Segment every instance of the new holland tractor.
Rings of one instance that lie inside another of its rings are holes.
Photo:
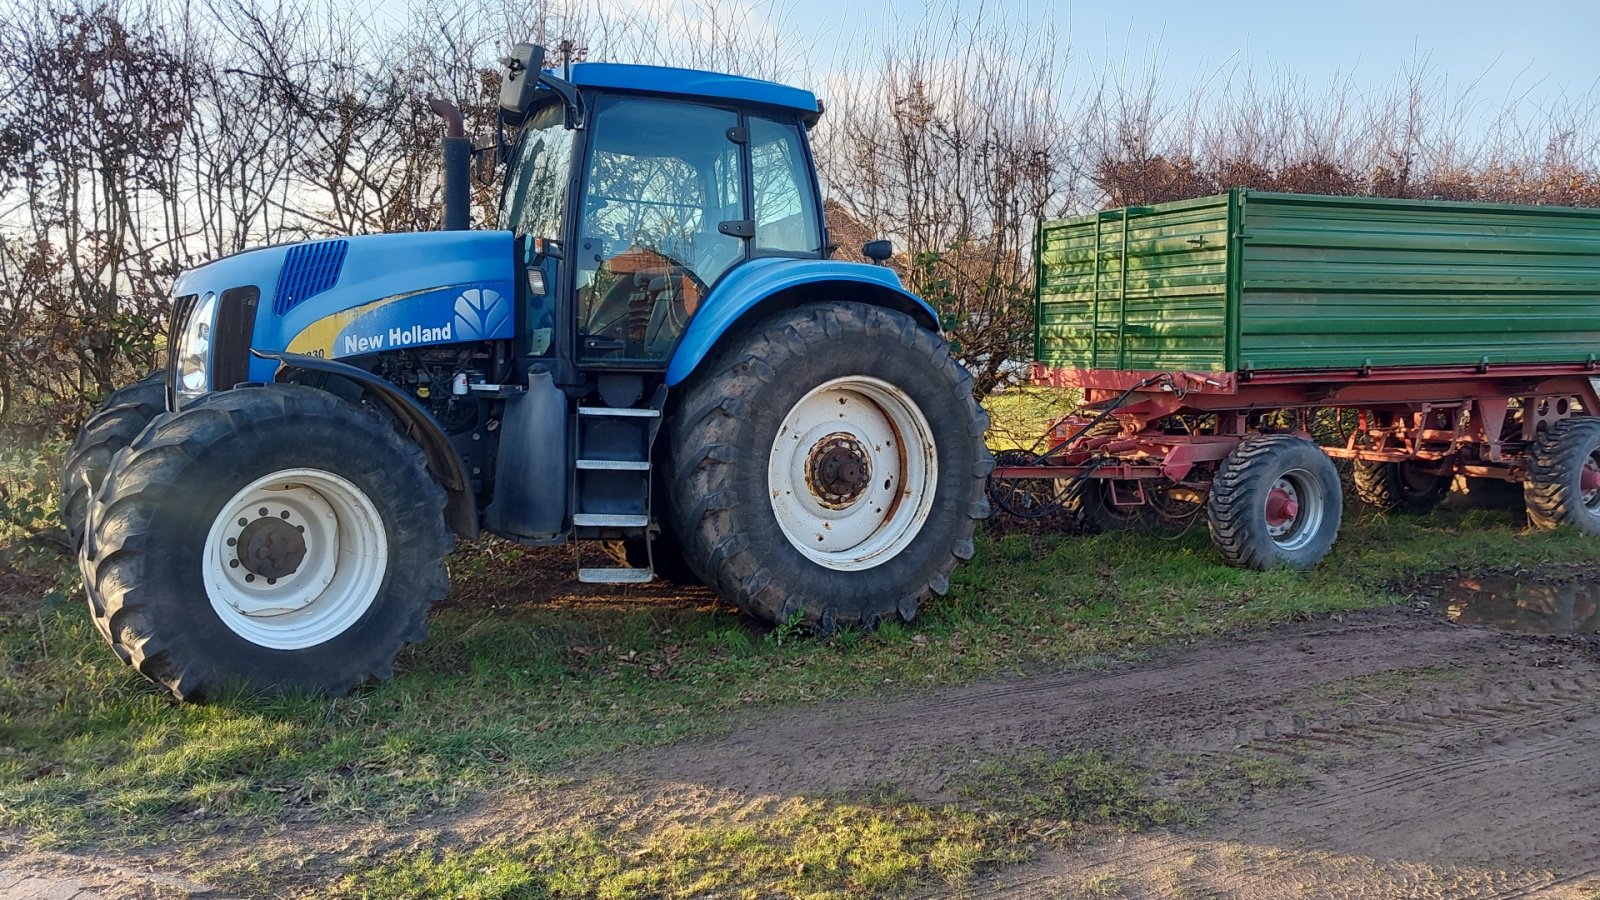
[[[445,558],[456,540],[488,532],[530,546],[572,545],[580,581],[634,583],[664,576],[702,581],[752,616],[825,630],[912,618],[923,600],[947,589],[952,568],[972,555],[975,523],[987,515],[985,418],[928,305],[903,288],[890,267],[833,260],[807,134],[822,109],[809,91],[711,72],[589,62],[546,72],[543,48],[519,43],[505,62],[499,115],[517,138],[498,153],[507,166],[497,231],[466,231],[469,144],[459,136],[445,139],[445,231],[329,239],[252,250],[189,270],[176,281],[168,370],[116,393],[82,429],[64,471],[63,518],[76,539],[93,621],[119,657],[181,699],[203,699],[229,687],[338,693],[389,674],[402,647],[424,637],[427,609],[447,592]]]

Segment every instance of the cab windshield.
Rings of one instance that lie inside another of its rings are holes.
[[[572,164],[574,132],[566,128],[565,107],[557,100],[531,111],[521,130],[513,164],[502,199],[499,227],[523,235],[554,238],[561,237]]]

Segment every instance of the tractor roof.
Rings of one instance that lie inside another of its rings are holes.
[[[572,66],[570,81],[581,87],[662,93],[704,99],[724,100],[794,110],[810,121],[821,113],[815,94],[805,90],[762,80],[705,71],[655,66],[603,63],[581,63]]]

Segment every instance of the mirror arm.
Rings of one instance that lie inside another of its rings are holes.
[[[549,88],[561,98],[567,110],[567,128],[581,131],[585,124],[585,117],[580,94],[576,86],[568,81],[550,73],[540,72],[539,82]]]

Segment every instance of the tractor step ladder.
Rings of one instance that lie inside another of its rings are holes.
[[[620,537],[644,539],[647,549],[656,527],[651,505],[651,449],[661,421],[660,408],[580,405],[575,418],[574,446],[577,454],[573,475],[573,527],[617,533]],[[640,584],[654,580],[653,564],[642,567],[584,565],[583,540],[574,541],[578,580],[585,583]]]

